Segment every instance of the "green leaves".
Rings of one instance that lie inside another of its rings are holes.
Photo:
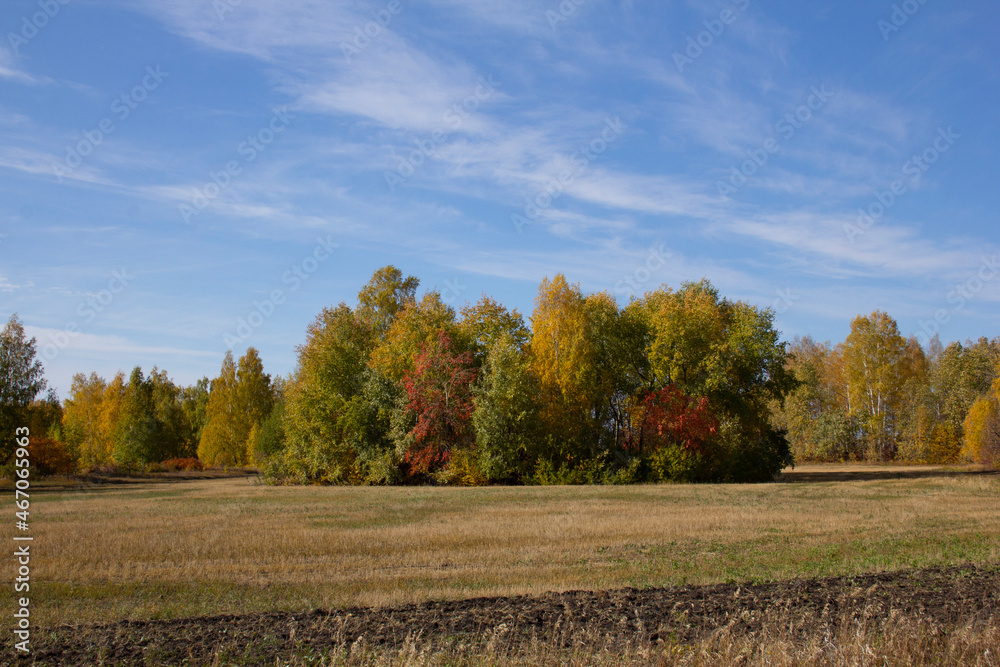
[[[47,383],[44,377],[44,370],[40,360],[36,359],[36,338],[27,338],[23,325],[15,313],[0,332],[0,435],[0,462],[6,461],[13,452],[13,436],[15,428],[26,426],[27,409],[32,400],[45,389]]]

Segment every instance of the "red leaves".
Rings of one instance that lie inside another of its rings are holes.
[[[416,423],[410,433],[414,440],[414,445],[404,456],[414,473],[425,473],[448,462],[451,448],[472,439],[471,416],[474,408],[472,386],[476,376],[476,369],[472,367],[472,354],[454,352],[452,339],[442,330],[435,340],[423,344],[414,359],[414,369],[404,375],[404,386],[408,399],[408,409],[416,415]]]
[[[669,385],[658,391],[649,393],[643,402],[642,429],[647,448],[654,451],[668,445],[678,445],[690,452],[699,452],[703,450],[705,443],[715,436],[718,430],[718,423],[711,411],[707,397],[696,398],[687,396],[674,385]]]

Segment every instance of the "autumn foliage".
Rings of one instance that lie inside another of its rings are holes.
[[[457,311],[435,289],[418,296],[419,280],[389,265],[378,270],[359,292],[357,304],[325,308],[307,328],[295,371],[286,378],[269,376],[253,347],[238,360],[228,352],[217,377],[190,387],[176,387],[163,371],[119,373],[109,381],[92,374],[76,376],[66,405],[38,405],[39,424],[59,421],[53,433],[73,462],[82,466],[112,464],[134,469],[165,459],[163,468],[205,465],[254,465],[272,482],[344,484],[553,484],[770,480],[793,460],[974,461],[994,466],[1000,457],[1000,340],[942,346],[935,340],[925,349],[913,338],[903,338],[895,321],[882,310],[854,318],[847,340],[836,346],[806,338],[787,344],[780,339],[773,310],[726,298],[707,280],[655,288],[623,305],[609,292],[587,293],[560,274],[541,281],[529,318],[486,295]]]
[[[996,428],[997,383],[1000,359],[1000,338],[952,343],[943,348],[936,336],[923,348],[915,337],[903,338],[894,319],[882,310],[854,318],[847,340],[837,345],[816,342],[810,338],[795,339],[791,346],[787,367],[800,383],[781,405],[774,404],[775,422],[787,429],[793,452],[798,460],[842,461],[853,460],[931,463],[980,462],[989,465],[997,458],[991,455],[994,440],[1000,439],[1000,429]]]
[[[471,352],[457,353],[450,337],[441,330],[434,342],[422,344],[414,358],[413,369],[405,374],[403,384],[408,401],[406,407],[415,416],[415,423],[409,434],[412,443],[405,453],[404,458],[413,473],[426,473],[448,462],[452,448],[468,447],[475,437],[470,424],[473,408],[472,386],[477,372],[472,366]]]
[[[697,398],[685,395],[675,385],[670,385],[650,394],[643,401],[642,431],[631,443],[634,448],[649,451],[655,451],[665,447],[674,446],[679,447],[692,454],[704,453],[708,442],[718,435],[719,423],[711,412],[708,399],[704,397]]]

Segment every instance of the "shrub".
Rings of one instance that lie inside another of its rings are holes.
[[[204,470],[204,464],[197,458],[180,458],[163,461],[160,465],[165,471],[199,471]]]
[[[76,463],[70,455],[64,444],[50,438],[39,436],[31,436],[29,442],[30,460],[34,473],[41,476],[54,475],[68,476],[76,472]]]

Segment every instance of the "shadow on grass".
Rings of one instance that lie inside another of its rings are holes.
[[[801,483],[869,481],[958,477],[1000,476],[1000,471],[975,468],[959,468],[920,466],[911,467],[879,466],[858,465],[831,466],[829,470],[807,465],[803,470],[787,469],[779,475],[778,482]]]
[[[85,474],[69,476],[49,476],[31,480],[30,494],[40,495],[50,493],[83,492],[97,492],[134,487],[222,479],[246,479],[251,482],[259,481],[260,475],[258,471],[250,469],[231,469],[225,470],[183,471],[127,476],[129,475]],[[14,480],[2,480],[0,484],[0,493],[14,493]]]

